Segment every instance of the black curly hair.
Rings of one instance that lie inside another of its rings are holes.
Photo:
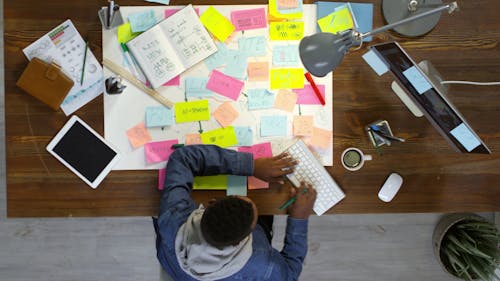
[[[223,247],[231,245],[235,245],[249,235],[252,230],[252,226],[254,219],[254,214],[253,205],[249,202],[234,196],[230,196],[216,201],[205,210],[201,220],[201,229],[203,236],[208,243],[216,247]]]

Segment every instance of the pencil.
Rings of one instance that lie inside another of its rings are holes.
[[[88,48],[89,43],[87,39],[86,41],[84,54],[83,63],[83,64],[81,76],[81,85],[83,85],[84,76],[85,70],[86,60]]]
[[[323,106],[324,104],[325,106],[325,101],[322,95],[321,94],[320,90],[318,88],[309,72],[307,72],[304,74],[306,78],[312,87],[317,97]]]
[[[296,200],[297,199],[296,196],[293,196],[278,208],[280,210],[286,209],[288,207],[293,204]],[[307,193],[307,188],[303,188],[301,193],[303,194]]]

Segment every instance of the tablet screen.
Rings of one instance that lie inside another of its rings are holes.
[[[94,182],[96,179],[106,167],[113,159],[118,154],[105,143],[98,138],[77,120],[55,145],[52,152],[54,152],[76,170],[90,182]]]

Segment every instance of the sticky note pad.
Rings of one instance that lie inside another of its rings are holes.
[[[463,123],[458,126],[449,132],[455,137],[455,139],[458,141],[463,145],[465,149],[469,152],[476,148],[478,146],[482,144],[479,140],[472,132],[464,123]]]
[[[227,188],[226,195],[229,196],[234,195],[243,196],[247,196],[247,177],[245,176],[228,175],[227,178]]]
[[[175,115],[177,123],[192,122],[198,121],[209,120],[210,116],[209,104],[208,100],[196,100],[198,101],[183,102],[175,103]]]
[[[126,134],[131,144],[134,149],[139,147],[152,140],[152,139],[143,122],[142,122],[137,125],[133,127],[126,131]]]
[[[185,137],[185,145],[202,144],[201,138],[200,134],[195,133],[193,134],[186,134]]]
[[[269,30],[270,34],[270,40],[301,40],[304,35],[304,22],[270,22]]]
[[[271,89],[298,89],[304,87],[304,69],[300,68],[279,68],[277,69],[271,69],[270,74],[270,79]]]
[[[313,105],[313,104],[317,105],[321,104],[321,102],[318,98],[312,86],[308,84],[306,84],[303,89],[296,89],[292,90],[297,94],[297,104]],[[321,94],[323,98],[324,101],[325,99],[325,86],[321,84],[316,85]]]
[[[255,9],[250,9],[234,11],[231,12],[231,21],[235,27],[236,31],[243,30],[247,30],[254,29],[263,28],[267,27],[266,11],[265,8],[259,8]]]
[[[432,88],[432,86],[415,66],[413,66],[403,71],[404,76],[409,80],[412,85],[417,91],[420,95]]]
[[[136,37],[136,36],[140,34],[139,32],[133,33],[131,28],[131,24],[128,22],[126,23],[121,25],[117,27],[117,34],[118,42],[121,43],[125,43]]]
[[[389,71],[389,69],[385,62],[372,50],[370,50],[362,56],[362,57],[369,66],[380,76]]]
[[[293,134],[296,136],[311,136],[313,133],[313,129],[314,123],[313,116],[294,116],[293,119]]]
[[[247,91],[248,103],[248,109],[251,110],[266,109],[271,108],[274,106],[275,94],[266,89],[250,89]]]
[[[225,190],[227,187],[227,175],[216,175],[214,176],[199,176],[194,178],[193,187],[193,189],[198,190]]]
[[[217,145],[221,147],[227,147],[234,146],[238,143],[237,140],[234,128],[231,126],[227,126],[229,127],[221,128],[202,133],[201,135],[201,139],[203,144],[212,144]]]
[[[326,149],[330,147],[332,135],[332,131],[330,131],[315,127],[313,127],[313,133],[310,142],[311,145],[321,148]]]
[[[329,32],[335,34],[345,30],[354,28],[354,24],[352,16],[350,11],[347,5],[343,5],[345,6],[340,7],[326,17],[320,18],[317,22],[322,32]]]
[[[253,143],[253,132],[251,128],[247,126],[242,127],[236,126],[234,126],[235,133],[237,138],[237,146],[251,146]]]
[[[277,136],[286,136],[287,134],[287,117],[285,116],[261,116],[260,123],[260,133],[262,137]]]
[[[230,125],[239,115],[239,114],[234,108],[231,104],[230,102],[225,102],[215,110],[212,114],[219,123],[221,126],[226,127]]]
[[[187,77],[183,80],[185,81],[185,86],[186,96],[189,97],[205,97],[212,96],[213,91],[212,93],[210,90],[206,89],[206,85],[208,81],[208,78],[202,77]]]
[[[153,10],[145,10],[145,11],[134,13],[128,16],[128,17],[131,27],[132,32],[142,32],[150,28],[156,24],[156,20],[155,15]]]
[[[174,123],[172,110],[163,106],[149,106],[151,107],[146,107],[146,127],[156,127],[169,126],[173,124]]]
[[[238,99],[242,89],[245,83],[241,81],[216,70],[213,70],[208,81],[206,85],[207,89],[236,101]]]
[[[265,56],[267,52],[267,47],[266,38],[263,36],[256,36],[254,37],[244,37],[239,39],[238,42],[238,47],[240,51],[245,53],[249,56]]]
[[[272,62],[274,66],[298,66],[299,64],[299,56],[298,45],[286,45],[282,46],[278,45],[279,46],[274,46],[272,52]]]
[[[163,190],[164,184],[166,177],[166,168],[162,169],[159,169],[158,172],[158,188],[159,190]]]
[[[223,42],[232,34],[236,27],[225,17],[214,8],[211,6],[200,16],[200,20],[205,27],[220,41]]]
[[[269,80],[269,65],[267,61],[263,61],[265,62],[248,62],[247,68],[248,80],[248,81],[252,82],[257,81],[265,81]]]
[[[275,102],[274,107],[285,111],[292,112],[296,104],[297,100],[297,93],[294,92],[287,89],[280,89],[277,95]]]
[[[178,140],[173,140],[161,141],[153,142],[149,142],[144,145],[144,149],[147,163],[149,164],[167,161],[170,155],[173,151],[175,150],[171,148],[173,144],[178,144]]]

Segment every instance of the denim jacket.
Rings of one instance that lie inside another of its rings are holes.
[[[180,226],[185,223],[188,217],[199,205],[193,201],[190,195],[193,185],[194,176],[204,176],[220,174],[228,174],[248,176],[253,174],[253,155],[246,153],[242,153],[217,147],[212,145],[191,145],[177,149],[171,156],[167,165],[166,178],[160,204],[158,219],[154,221],[157,237],[156,246],[158,259],[165,271],[175,280],[196,280],[183,271],[178,262],[174,247],[176,235]],[[219,280],[274,280],[278,281],[291,280],[297,280],[302,270],[302,264],[307,252],[307,229],[308,221],[288,217],[284,247],[281,252],[273,248],[268,241],[264,231],[258,224],[253,231],[252,254],[248,261],[241,270],[229,277]]]

